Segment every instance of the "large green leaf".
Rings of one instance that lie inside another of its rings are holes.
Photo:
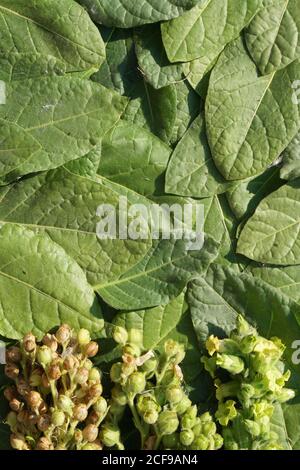
[[[0,182],[5,183],[7,178],[8,181],[15,179],[19,176],[18,169],[22,165],[26,164],[27,160],[31,160],[34,156],[38,154],[41,149],[41,146],[35,138],[18,125],[11,123],[9,123],[1,119],[0,124],[1,147],[0,148]]]
[[[106,58],[99,70],[92,76],[92,80],[97,82],[108,88],[111,88],[119,92],[123,95],[130,96],[137,80],[137,61],[134,49],[134,46],[132,30],[125,30],[113,28],[107,28],[103,26],[100,29],[106,48]]]
[[[124,114],[124,119],[137,125],[146,128],[152,132],[167,143],[171,140],[176,122],[177,110],[176,111],[177,99],[177,94],[175,85],[170,85],[157,90],[155,89],[143,79],[136,86],[134,99],[130,101]]]
[[[292,180],[300,177],[300,132],[298,132],[294,138],[285,150],[283,154],[283,163],[280,174],[281,178],[288,180]]]
[[[0,41],[2,51],[13,53],[39,53],[45,55],[51,55],[65,62],[69,71],[78,71],[93,68],[97,70],[104,59],[105,53],[104,45],[98,30],[82,7],[72,0],[25,0],[0,0]]]
[[[132,189],[145,196],[152,195],[163,182],[163,175],[167,166],[171,150],[168,146],[148,131],[123,121],[103,138],[101,157],[98,173],[113,181]]]
[[[183,136],[191,124],[198,115],[201,108],[201,100],[199,96],[193,89],[187,81],[188,80],[183,80],[175,84],[177,98],[176,111],[176,117],[174,126],[170,141],[172,145],[177,143]]]
[[[237,251],[245,256],[256,261],[272,264],[285,265],[291,265],[300,264],[300,239],[299,235],[300,225],[300,179],[285,185],[265,198],[259,205],[254,214],[248,221],[242,231],[238,240]]]
[[[243,314],[247,320],[256,326],[261,334],[266,337],[279,336],[287,347],[285,355],[288,365],[295,373],[292,379],[295,384],[300,384],[299,374],[300,366],[293,363],[292,356],[294,352],[292,348],[293,342],[299,338],[300,330],[299,320],[300,306],[282,293],[261,280],[247,274],[238,274],[231,269],[216,265],[212,265],[209,269],[207,275],[194,281],[190,286],[188,294],[188,302],[190,306],[193,323],[198,337],[202,345],[209,334],[219,335],[223,337],[229,334],[235,326],[237,314]]]
[[[39,151],[31,152],[25,157],[21,139],[19,152],[23,156],[16,161],[13,150],[12,154],[12,164],[7,157],[8,165],[2,169],[2,177],[7,181],[11,181],[17,177],[28,173],[58,167],[66,162],[87,154],[96,144],[100,142],[103,135],[116,124],[125,108],[126,100],[116,93],[88,80],[72,77],[47,77],[36,80],[28,80],[12,82],[6,86],[6,104],[0,105],[0,117],[13,124],[11,132],[15,132],[16,124],[29,133],[28,139],[36,140],[41,148]],[[0,128],[1,137],[0,142],[6,137],[9,124]]]
[[[294,103],[292,82],[300,75],[300,61],[295,61],[284,69],[269,75],[260,77],[253,62],[247,53],[240,38],[229,45],[221,55],[211,75],[206,105],[206,118],[208,138],[215,162],[220,171],[226,179],[231,180],[241,179],[258,175],[277,159],[297,132],[300,126],[300,104]]]
[[[171,62],[187,62],[195,59],[202,58],[202,63],[208,66],[220,53],[227,43],[238,36],[240,32],[249,22],[261,6],[262,0],[245,0],[242,2],[239,0],[206,0],[181,16],[170,21],[162,24],[162,36],[168,57]]]
[[[84,327],[89,329],[96,337],[103,328],[104,323],[101,318],[97,318],[93,313],[99,317],[100,311],[93,290],[89,285],[83,272],[77,263],[58,245],[45,234],[38,234],[26,227],[7,223],[0,230],[0,295],[1,299],[0,316],[0,334],[10,338],[20,338],[30,330],[40,338],[52,328],[62,323],[67,323],[76,328]]]
[[[47,233],[51,238],[65,249],[68,254],[76,260],[86,273],[91,284],[97,284],[118,278],[123,273],[138,262],[148,251],[151,245],[149,240],[98,239],[96,232],[98,220],[97,209],[102,204],[110,204],[116,208],[118,214],[122,209],[118,208],[120,195],[127,197],[130,204],[135,203],[147,204],[147,200],[141,196],[111,182],[107,182],[99,177],[98,181],[86,177],[75,175],[64,169],[59,169],[28,178],[10,187],[3,195],[0,207],[0,221],[12,223],[30,228],[37,233]]]
[[[195,197],[207,197],[224,192],[233,184],[226,181],[216,168],[209,147],[206,136],[204,119],[200,115],[192,124],[177,146],[173,153],[169,163],[166,175],[166,185],[165,189],[167,193]]]
[[[91,16],[95,21],[108,26],[113,26],[123,28],[129,28],[140,25],[157,22],[170,19],[176,17],[186,10],[190,9],[196,4],[207,0],[204,0],[130,0],[78,0],[82,5],[86,6]]]
[[[40,78],[44,76],[57,75],[63,75],[67,70],[66,64],[62,61],[50,55],[45,55],[33,52],[31,53],[9,53],[0,53],[0,79],[7,83],[13,81],[25,80],[31,78]]]
[[[266,74],[271,73],[286,66],[294,60],[300,57],[300,39],[299,35],[300,25],[300,5],[299,0],[274,0],[258,13],[250,24],[246,34],[247,47],[262,74]]]
[[[291,404],[289,403],[283,405],[284,421],[287,438],[288,441],[293,450],[300,450],[300,424],[299,420],[300,416],[300,407],[299,400],[295,401],[297,402]]]
[[[135,37],[136,52],[140,69],[145,76],[147,81],[154,87],[158,89],[180,81],[183,76],[182,64],[171,64],[168,59],[164,50],[161,37],[160,24],[155,24],[153,25],[147,25],[137,30]]]
[[[285,183],[279,178],[280,170],[278,167],[271,167],[257,177],[253,179],[241,182],[240,184],[236,185],[226,193],[227,198],[231,209],[235,215],[239,220],[248,217],[252,215],[260,201],[269,194]]]
[[[188,242],[174,239],[154,241],[153,246],[146,256],[138,264],[128,271],[118,279],[95,287],[97,291],[108,304],[118,309],[130,310],[151,307],[158,305],[166,304],[172,299],[180,294],[185,287],[188,281],[196,276],[204,273],[210,264],[216,258],[218,251],[218,244],[211,238],[207,237],[201,250],[191,250]]]
[[[255,266],[250,269],[253,275],[260,278],[264,281],[276,288],[280,290],[296,302],[300,304],[300,265],[295,266],[289,266],[277,268],[278,267],[260,266]]]

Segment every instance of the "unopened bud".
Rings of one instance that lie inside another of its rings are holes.
[[[78,368],[78,360],[75,356],[71,355],[68,355],[64,360],[63,365],[64,369],[68,371],[73,371],[77,366]]]
[[[209,439],[203,435],[199,435],[201,436],[196,437],[193,443],[193,449],[198,450],[208,450],[209,446]]]
[[[45,367],[51,363],[53,357],[53,353],[51,350],[48,346],[42,346],[37,348],[37,360],[39,363],[40,364]]]
[[[58,408],[62,411],[70,415],[72,415],[73,410],[73,406],[74,406],[73,402],[68,396],[64,395],[60,395],[58,399]]]
[[[41,382],[42,386],[46,389],[50,388],[50,383],[46,374],[44,373],[43,373],[41,378]]]
[[[18,422],[17,420],[17,416],[16,412],[12,411],[10,411],[7,416],[6,419],[6,424],[9,426],[11,430],[14,430]]]
[[[194,440],[195,437],[193,431],[191,430],[182,430],[180,434],[180,441],[183,446],[190,446]]]
[[[94,357],[97,355],[99,348],[98,344],[94,341],[92,341],[82,347],[83,353],[86,357]]]
[[[54,410],[52,413],[51,417],[51,421],[54,426],[59,427],[63,426],[63,425],[65,421],[65,415],[63,411],[59,410]]]
[[[35,351],[36,347],[36,340],[35,336],[31,333],[29,333],[25,335],[23,339],[23,346],[24,350],[28,353],[31,353]]]
[[[39,392],[35,391],[30,391],[27,396],[26,399],[29,407],[33,410],[37,409],[40,405],[42,402],[42,398]]]
[[[100,438],[104,445],[104,446],[108,447],[112,447],[119,443],[120,441],[120,432],[119,427],[113,424],[107,423],[102,426],[100,433]]]
[[[12,346],[6,350],[6,362],[20,363],[18,362],[20,362],[22,358],[22,354],[20,348],[15,346]]]
[[[113,382],[118,383],[121,381],[122,369],[122,363],[118,362],[113,364],[110,370],[110,377],[112,381]]]
[[[127,395],[119,385],[115,385],[112,389],[111,393],[113,400],[117,403],[122,406],[125,406],[127,403]]]
[[[85,345],[89,343],[91,341],[91,337],[89,331],[85,329],[80,329],[77,336],[78,343],[81,345]]]
[[[63,344],[67,343],[67,342],[70,338],[71,334],[71,330],[69,326],[65,324],[61,325],[55,334],[56,340],[59,342],[57,343]]]
[[[36,446],[36,450],[51,450],[52,446],[51,441],[47,438],[45,437],[41,437],[38,441]]]
[[[9,378],[13,380],[15,380],[19,375],[20,371],[17,365],[13,363],[8,363],[5,365],[4,372],[5,370],[5,375]]]
[[[127,343],[123,348],[123,354],[127,354],[134,357],[138,357],[141,355],[141,351],[140,347],[136,344],[132,343]]]
[[[177,415],[177,413],[172,411],[167,410],[163,410],[160,414],[158,418],[157,425],[159,435],[161,436],[169,434],[173,434],[177,429],[179,425],[179,421]]]
[[[150,425],[154,425],[157,422],[159,415],[158,411],[154,410],[149,410],[151,411],[147,411],[143,414],[143,418],[144,422]]]
[[[97,439],[98,435],[98,428],[96,425],[90,424],[84,428],[82,432],[84,440],[88,441],[89,442],[93,442]]]
[[[85,384],[88,380],[89,376],[89,370],[83,367],[79,369],[78,370],[74,378],[75,382],[81,385]]]
[[[51,424],[51,419],[49,415],[45,414],[46,415],[42,415],[37,418],[37,426],[40,431],[43,432],[47,431]]]
[[[86,399],[88,402],[93,401],[91,402],[96,402],[102,394],[103,390],[103,388],[101,384],[95,384],[90,387],[89,388],[86,393]]]
[[[27,443],[26,442],[24,435],[20,433],[12,433],[10,437],[10,443],[12,448],[18,450],[28,450],[29,448]]]
[[[9,402],[10,409],[16,412],[18,412],[22,409],[23,405],[23,403],[19,400],[16,397]]]
[[[46,334],[43,338],[42,342],[43,342],[44,345],[49,347],[53,352],[56,352],[58,347],[58,343],[54,335],[48,334]]]
[[[117,326],[114,329],[113,334],[113,338],[115,342],[119,344],[124,345],[127,343],[128,339],[128,335],[127,331],[124,328]]]
[[[89,374],[88,379],[90,382],[100,383],[101,379],[101,375],[99,370],[97,368],[93,367],[93,368],[89,370]]]
[[[31,389],[28,383],[22,378],[21,378],[17,381],[16,385],[18,393],[23,397],[26,397],[31,390]]]
[[[106,413],[107,409],[107,402],[104,397],[100,397],[93,406],[93,409],[102,416],[103,415]]]
[[[80,429],[75,429],[74,434],[74,439],[77,444],[82,442],[83,441],[83,437],[82,432]]]
[[[176,386],[172,386],[166,389],[166,398],[169,403],[174,404],[178,403],[183,399],[184,393],[181,387]]]
[[[88,415],[88,410],[86,405],[84,404],[79,404],[75,406],[73,410],[73,418],[80,422],[85,421]]]
[[[42,377],[43,373],[42,369],[37,368],[35,369],[34,369],[30,375],[29,380],[29,385],[32,387],[39,387],[42,383]]]
[[[146,381],[145,374],[137,371],[132,374],[128,377],[127,381],[124,387],[125,392],[129,394],[133,394],[135,395],[141,393],[145,390],[146,385]]]
[[[47,372],[48,376],[49,379],[52,380],[56,381],[59,380],[62,374],[60,368],[60,366],[56,363],[52,364],[50,364],[50,365]]]
[[[7,401],[10,401],[17,397],[17,391],[15,386],[10,386],[6,388],[5,387],[3,394]]]
[[[193,406],[191,406],[185,413],[181,419],[181,425],[183,429],[192,429],[194,425],[195,427],[197,415],[197,406],[195,405]]]

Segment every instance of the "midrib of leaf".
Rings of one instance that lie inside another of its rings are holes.
[[[66,37],[61,35],[58,33],[41,24],[36,21],[21,14],[13,10],[11,10],[7,8],[0,5],[0,11],[1,9],[5,11],[9,14],[14,15],[21,18],[30,23],[34,24],[43,29],[54,35],[55,35],[62,39],[88,51],[94,54],[100,54],[93,50],[92,50],[81,44],[77,43]]]
[[[269,234],[259,240],[259,244],[260,243],[269,238],[277,235],[277,234],[289,229],[290,228],[296,225],[300,224],[300,219],[293,223],[279,230],[272,232],[272,234]]]
[[[182,46],[187,37],[190,33],[194,27],[196,23],[199,19],[203,13],[208,7],[210,5],[212,0],[208,0],[208,1],[204,6],[199,12],[195,19],[195,20],[186,33],[185,31],[181,41],[178,46],[177,49],[175,49],[173,53],[173,58],[177,54],[179,50]]]
[[[244,144],[249,133],[251,127],[263,100],[272,83],[273,80],[276,73],[276,71],[275,71],[271,74],[270,75],[270,79],[267,85],[263,94],[258,103],[258,104],[253,113],[253,115],[246,130],[245,137],[243,141],[241,141],[241,143],[239,147],[236,152],[236,155],[238,155],[241,149]],[[226,173],[230,173],[236,162],[235,160],[234,160],[228,172]],[[218,138],[218,144],[220,139],[221,138]]]
[[[108,287],[112,286],[117,286],[125,282],[131,281],[138,278],[152,273],[156,271],[158,271],[167,266],[174,264],[174,263],[183,259],[188,255],[184,254],[186,255],[179,256],[167,262],[146,271],[142,271],[134,275],[104,284],[100,284],[92,287],[95,289]]]
[[[82,117],[87,116],[94,113],[98,113],[102,107],[101,108],[95,109],[91,111],[85,113],[81,113],[76,115],[72,115],[62,119],[53,121],[48,121],[50,122],[46,123],[36,126],[29,128],[24,129],[29,132],[39,129],[46,128],[50,126],[58,124]]]

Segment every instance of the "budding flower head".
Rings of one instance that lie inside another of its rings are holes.
[[[112,390],[111,392],[113,400],[117,403],[122,406],[125,406],[127,403],[127,396],[126,394],[121,387],[122,386],[116,385],[112,388]]]
[[[157,427],[159,435],[162,436],[170,434],[173,434],[177,429],[179,425],[179,421],[176,412],[167,410],[163,410],[159,415],[157,422]]]
[[[286,388],[283,388],[277,395],[276,393],[276,398],[280,403],[284,403],[293,399],[296,395],[294,390]]]
[[[88,410],[86,405],[84,404],[78,404],[77,406],[76,404],[73,410],[73,416],[76,420],[80,422],[85,421],[88,415]]]
[[[181,431],[180,436],[180,441],[183,446],[190,446],[193,442],[195,437],[193,431],[189,429],[190,430],[185,430]]]
[[[35,368],[31,373],[29,379],[29,385],[32,387],[39,387],[42,383],[42,376],[43,372],[42,369],[38,368]]]
[[[74,378],[75,382],[81,385],[85,384],[88,380],[89,376],[89,370],[84,367],[81,367],[77,372]]]
[[[56,339],[60,344],[64,344],[68,342],[71,336],[71,330],[69,326],[65,324],[64,324],[62,325],[61,325],[55,334]]]
[[[126,383],[124,387],[125,392],[129,394],[133,394],[135,395],[141,393],[145,390],[146,385],[146,381],[145,374],[141,372],[136,371],[131,374],[128,378]]]
[[[84,428],[82,432],[83,436],[83,439],[89,442],[93,442],[97,439],[98,435],[98,428],[96,425],[90,424]]]
[[[26,397],[27,395],[31,390],[31,389],[28,383],[22,378],[21,378],[17,381],[16,385],[18,393],[23,397]]]
[[[40,431],[43,432],[47,431],[51,424],[51,418],[49,415],[45,414],[46,415],[40,415],[37,419],[37,426]]]
[[[89,370],[89,375],[88,380],[91,382],[99,383],[101,380],[101,374],[99,370],[96,368],[94,367]]]
[[[59,380],[62,374],[60,368],[60,366],[56,363],[52,363],[54,364],[50,364],[48,371],[48,376],[50,380],[54,380],[55,381]]]
[[[77,367],[79,363],[77,358],[76,357],[72,355],[68,355],[64,360],[63,365],[64,369],[68,371],[72,371]]]
[[[184,393],[181,387],[179,386],[172,386],[168,388],[167,389],[165,395],[168,402],[172,404],[176,404],[180,402],[183,398],[184,397]]]
[[[13,398],[9,403],[9,405],[11,409],[12,410],[16,412],[20,411],[22,409],[23,403],[19,400],[17,398]]]
[[[51,350],[48,346],[42,346],[37,348],[37,360],[40,364],[44,366],[44,367],[51,363],[53,355],[52,351]]]
[[[23,346],[24,350],[28,353],[32,353],[36,348],[36,340],[35,336],[31,333],[29,333],[25,335],[23,339]]]
[[[22,354],[20,348],[15,346],[12,346],[6,350],[6,362],[20,363],[18,362],[20,362],[22,358]]]
[[[10,443],[12,448],[18,450],[28,450],[29,448],[27,443],[26,442],[24,435],[20,433],[12,433],[10,437]]]
[[[17,398],[17,391],[15,386],[10,386],[5,388],[3,393],[6,400],[10,401],[15,398]]]
[[[63,425],[65,421],[65,415],[63,411],[59,410],[54,410],[52,413],[51,417],[51,421],[54,426],[58,427],[63,426]]]
[[[46,437],[41,437],[38,441],[36,446],[36,450],[51,450],[52,446],[51,441]]]
[[[197,412],[197,406],[195,405],[189,408],[182,417],[181,420],[181,425],[183,429],[191,429],[196,424]]]
[[[202,435],[196,437],[193,443],[193,449],[198,450],[208,450],[209,446],[209,440],[206,436]]]
[[[162,439],[164,449],[168,450],[169,449],[174,450],[179,448],[180,442],[180,437],[178,433],[174,433],[172,434],[171,434],[163,436],[163,441]]]
[[[235,401],[231,400],[227,400],[227,401],[223,403],[219,403],[218,409],[215,415],[219,423],[223,426],[228,426],[228,423],[234,419],[237,415],[237,411],[235,407],[236,403]]]
[[[54,335],[52,335],[48,333],[43,337],[42,341],[44,345],[49,347],[53,352],[56,352],[58,347],[58,343]]]
[[[123,352],[124,356],[126,354],[135,357],[139,357],[141,354],[141,350],[139,346],[137,344],[133,343],[127,343],[123,348]]]
[[[89,331],[85,329],[80,329],[77,335],[77,339],[79,344],[81,345],[85,345],[89,343],[91,341],[91,337]]]
[[[158,411],[154,410],[151,410],[147,411],[142,415],[143,419],[146,424],[153,425],[157,422],[159,415]]]
[[[208,373],[209,373],[212,378],[215,378],[216,374],[217,367],[216,362],[216,356],[211,357],[209,358],[205,356],[204,355],[201,359],[202,364],[203,362],[204,368]]]
[[[147,374],[149,374],[157,369],[158,365],[158,361],[156,357],[152,357],[142,364],[141,369],[141,370]]]
[[[94,403],[97,401],[102,394],[103,390],[103,388],[101,384],[94,384],[87,390],[86,394],[86,398],[88,402],[92,401]]]
[[[83,350],[83,354],[88,357],[94,357],[97,355],[99,348],[98,344],[94,341],[92,341],[85,345],[84,344]]]
[[[6,419],[6,424],[11,428],[9,429],[14,430],[17,424],[17,416],[16,412],[12,411],[10,411],[7,416]]]
[[[165,342],[164,347],[165,353],[167,357],[174,357],[178,353],[180,349],[180,344],[175,341],[171,339],[170,339]]]
[[[93,408],[100,416],[104,415],[106,413],[107,409],[108,406],[106,401],[105,398],[101,397],[99,397],[99,399],[94,403]]]
[[[242,315],[238,315],[237,319],[236,320],[236,328],[238,335],[242,336],[243,337],[249,335],[257,335],[257,330],[253,327],[246,321]]]
[[[240,357],[226,354],[217,354],[216,361],[217,366],[221,367],[222,368],[235,375],[241,373],[244,369],[244,363],[242,359]]]
[[[104,446],[108,447],[112,447],[116,445],[120,442],[120,432],[119,428],[115,424],[109,423],[105,423],[102,427],[100,433],[100,438],[104,445]]]
[[[29,392],[26,398],[27,402],[29,407],[33,410],[37,409],[42,402],[42,398],[39,392],[33,390]]]
[[[68,396],[64,395],[60,395],[58,399],[58,408],[62,411],[70,415],[72,415],[73,407],[74,406],[73,402]]]
[[[16,364],[12,363],[8,363],[6,364],[5,365],[5,369],[4,367],[5,374],[7,377],[13,380],[14,380],[18,377],[20,372],[19,368]]]
[[[118,362],[113,364],[110,370],[110,377],[112,381],[113,382],[118,383],[121,381],[122,371],[122,363]]]
[[[115,342],[119,344],[124,345],[127,343],[128,339],[128,335],[127,331],[123,328],[119,326],[116,326],[113,331],[113,333],[112,335]]]

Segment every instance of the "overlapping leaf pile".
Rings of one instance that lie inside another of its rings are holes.
[[[93,0],[0,0],[0,74],[1,86],[0,125],[0,333],[4,338],[19,339],[30,330],[40,338],[53,327],[65,322],[76,328],[87,327],[95,338],[101,337],[105,321],[142,330],[145,349],[156,348],[168,337],[186,344],[188,353],[183,364],[189,384],[200,404],[209,398],[212,385],[203,378],[199,358],[208,334],[227,335],[240,312],[266,337],[279,336],[287,345],[286,359],[292,372],[291,386],[300,387],[300,367],[294,363],[292,346],[300,337],[300,98],[300,4],[298,0]],[[126,196],[131,203],[202,203],[205,209],[205,245],[201,251],[189,251],[184,240],[101,240],[96,236],[97,208],[103,202],[117,207],[119,196]],[[285,448],[300,448],[299,425],[299,407],[297,400],[277,411],[275,424]],[[117,355],[117,351],[108,351],[107,362]]]

